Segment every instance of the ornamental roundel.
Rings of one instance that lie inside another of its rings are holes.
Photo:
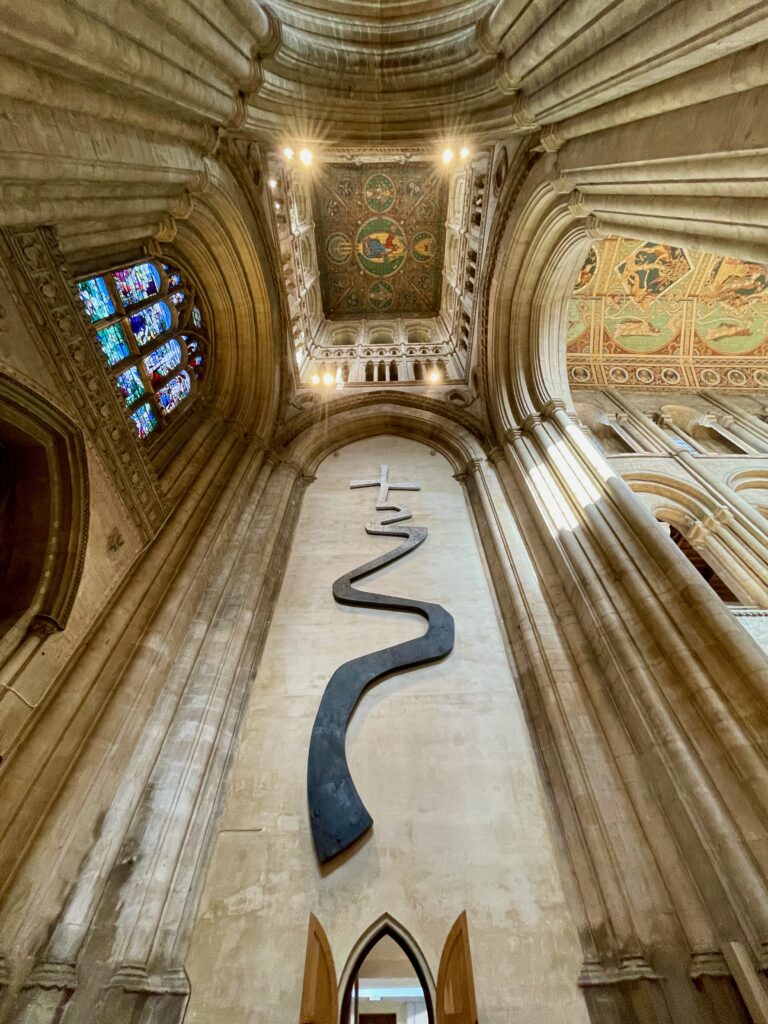
[[[407,254],[407,245],[405,233],[401,226],[389,218],[382,217],[370,219],[360,227],[356,239],[356,254],[359,265],[369,274],[376,277],[387,277],[392,275],[402,266]]]
[[[437,245],[435,237],[429,232],[420,232],[414,236],[411,251],[412,256],[419,262],[427,262],[433,259],[437,249]]]
[[[387,309],[392,305],[394,298],[394,290],[390,284],[384,281],[377,281],[370,285],[368,293],[368,300],[372,308],[377,311],[383,311]]]
[[[329,236],[326,243],[326,250],[329,258],[335,265],[342,265],[350,258],[352,251],[352,246],[347,236],[339,231]]]
[[[377,173],[368,178],[364,187],[364,195],[366,204],[373,212],[381,214],[387,212],[392,206],[395,200],[395,185],[391,178],[383,173]]]

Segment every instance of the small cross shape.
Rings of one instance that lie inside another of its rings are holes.
[[[350,488],[358,488],[374,486],[379,486],[379,492],[377,502],[377,506],[387,503],[389,490],[420,490],[420,484],[410,482],[396,483],[388,481],[389,466],[383,463],[380,467],[380,475],[379,479],[362,480],[354,480],[350,482]]]

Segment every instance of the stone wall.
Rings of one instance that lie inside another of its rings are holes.
[[[305,498],[262,662],[255,679],[187,965],[193,991],[186,1019],[191,1024],[269,1019],[270,1024],[293,1024],[298,1018],[308,915],[315,912],[330,938],[338,976],[363,932],[385,912],[396,918],[418,942],[435,977],[449,928],[460,911],[467,909],[480,1014],[483,1024],[501,1024],[515,1018],[538,1024],[574,1024],[587,1018],[575,981],[581,966],[580,944],[566,906],[549,820],[548,804],[463,490],[443,457],[411,440],[381,436],[346,446],[321,464]],[[306,803],[306,767],[309,738],[318,703],[330,675],[342,661],[424,632],[421,619],[336,605],[330,590],[334,577],[392,547],[392,541],[366,536],[362,525],[374,515],[376,489],[349,490],[349,480],[377,476],[380,463],[390,464],[390,479],[419,481],[423,489],[417,493],[393,492],[431,532],[423,547],[363,585],[367,589],[441,602],[456,618],[456,647],[445,661],[388,678],[364,697],[350,728],[347,746],[351,773],[375,821],[369,840],[330,869],[319,870],[312,846]]]

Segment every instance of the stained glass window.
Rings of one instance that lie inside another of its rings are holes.
[[[134,305],[159,293],[161,286],[161,280],[159,272],[152,263],[144,263],[117,271],[113,276],[119,296],[125,306]]]
[[[158,390],[157,395],[163,414],[167,415],[171,411],[186,398],[189,393],[191,386],[190,375],[183,370],[180,374],[173,378],[164,386]]]
[[[170,309],[166,304],[161,302],[144,308],[130,316],[130,327],[139,345],[145,345],[170,328],[172,322]]]
[[[139,398],[143,396],[146,391],[137,367],[132,366],[117,377],[117,384],[119,389],[124,396],[127,404],[129,406]]]
[[[180,364],[183,356],[181,346],[177,340],[171,340],[153,351],[150,355],[144,359],[144,364],[149,374],[156,374],[160,377],[164,377]]]
[[[115,384],[126,405],[139,437],[143,439],[162,429],[175,418],[171,413],[195,394],[207,368],[209,352],[196,285],[186,274],[170,264],[146,261],[80,280],[77,285],[87,316],[95,326],[96,339],[110,367],[116,367]]]
[[[79,290],[80,296],[85,306],[86,312],[91,322],[96,322],[115,313],[115,307],[105,281],[104,277],[96,277],[79,282]]]
[[[137,428],[140,438],[144,438],[157,427],[157,418],[152,408],[149,404],[145,404],[138,407],[132,414],[132,418]]]
[[[114,365],[130,355],[130,349],[122,327],[118,322],[102,329],[97,332],[100,343],[110,365]]]

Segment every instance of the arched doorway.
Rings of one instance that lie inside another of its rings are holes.
[[[434,1013],[429,988],[418,960],[407,944],[390,925],[385,925],[363,947],[350,974],[342,999],[340,1019],[341,1024],[434,1024]]]

